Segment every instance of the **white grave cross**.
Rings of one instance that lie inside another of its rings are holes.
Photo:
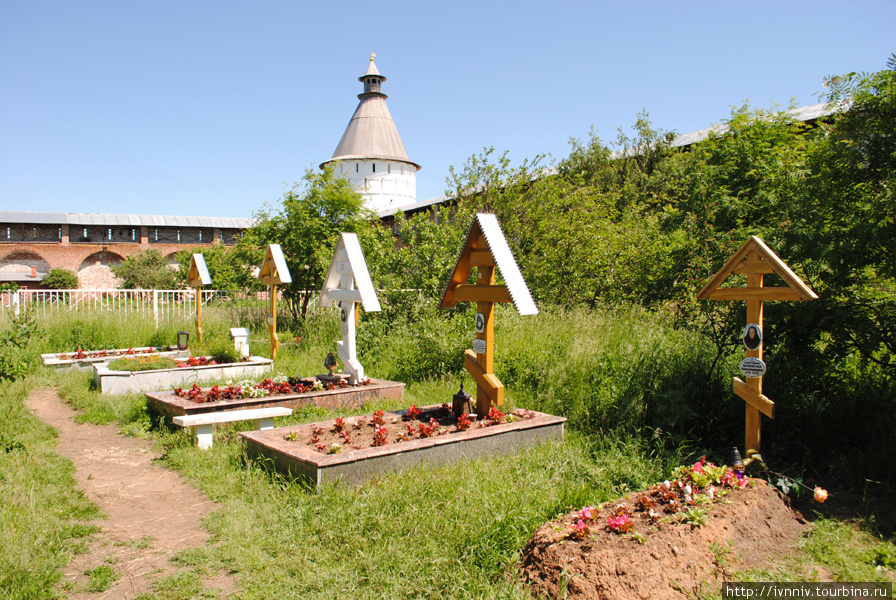
[[[336,247],[330,267],[321,292],[320,306],[326,308],[338,301],[340,310],[342,341],[337,343],[339,357],[343,362],[350,377],[349,383],[355,384],[364,379],[364,368],[357,359],[356,338],[356,307],[359,302],[367,312],[377,312],[381,310],[367,267],[357,235],[353,233],[342,233]]]

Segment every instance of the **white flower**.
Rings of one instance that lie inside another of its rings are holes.
[[[692,491],[692,489],[690,485],[689,484],[684,486],[683,491],[685,495],[691,495]]]
[[[667,480],[662,483],[663,488],[667,490],[670,489],[671,485],[671,483]]]

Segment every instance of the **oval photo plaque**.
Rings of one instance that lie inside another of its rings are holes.
[[[742,340],[745,347],[750,350],[757,350],[762,344],[763,336],[762,331],[758,324],[754,323],[751,323],[746,326],[742,335]]]
[[[757,378],[763,376],[765,373],[767,368],[765,362],[760,359],[753,357],[748,357],[741,362],[739,366],[740,371],[746,378]]]

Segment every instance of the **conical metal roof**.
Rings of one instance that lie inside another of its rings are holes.
[[[378,72],[371,56],[370,64],[365,75],[359,78],[365,85],[365,91],[358,96],[360,101],[331,159],[321,164],[321,167],[330,162],[341,160],[360,159],[385,159],[403,162],[414,166],[419,170],[420,166],[409,159],[386,102],[387,96],[379,91],[379,84],[387,79]],[[373,85],[365,81],[365,77],[376,77],[377,81]]]

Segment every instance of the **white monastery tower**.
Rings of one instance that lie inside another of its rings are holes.
[[[366,73],[358,79],[364,84],[364,92],[358,95],[360,101],[331,159],[321,164],[321,168],[328,164],[334,168],[335,176],[347,179],[364,198],[365,206],[377,213],[416,202],[416,173],[421,167],[409,159],[386,103],[387,96],[381,92],[381,87],[386,78],[379,73],[374,63],[375,54],[372,54]]]

